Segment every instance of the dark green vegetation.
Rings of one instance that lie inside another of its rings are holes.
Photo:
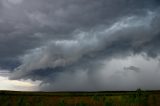
[[[137,91],[127,91],[107,92],[22,92],[4,91],[0,91],[0,106],[160,106],[160,91],[142,91],[141,89],[137,89]]]

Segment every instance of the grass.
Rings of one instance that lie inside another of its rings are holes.
[[[4,91],[0,91],[0,106],[160,106],[160,91],[146,91],[136,90],[138,91],[111,92],[22,92]]]

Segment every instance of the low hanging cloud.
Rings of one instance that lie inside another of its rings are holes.
[[[0,0],[0,59],[0,67],[10,71],[10,79],[18,80],[23,79],[39,80],[42,82],[39,87],[39,90],[106,90],[114,90],[116,84],[118,89],[132,89],[129,83],[135,83],[135,86],[131,86],[134,88],[140,86],[141,83],[143,87],[148,89],[153,88],[159,88],[153,84],[151,88],[147,84],[145,85],[144,79],[153,72],[152,70],[147,70],[147,74],[140,65],[131,64],[126,66],[123,62],[126,63],[128,57],[130,61],[134,61],[134,56],[139,55],[138,59],[143,57],[143,66],[148,61],[154,67],[158,67],[151,63],[157,61],[160,51],[159,45],[160,37],[160,33],[159,29],[160,25],[160,15],[159,0],[140,0],[142,1],[134,0],[128,0],[130,1],[122,0],[119,1],[115,0],[75,0],[44,0]],[[113,74],[115,74],[111,79],[110,73],[114,72],[115,67],[107,68],[112,60],[117,60],[116,64],[120,63],[121,59],[123,64],[117,66],[118,71]],[[105,76],[108,77],[106,83],[104,80],[101,74],[103,67],[106,67]],[[142,82],[137,84],[133,81],[138,77],[143,77]],[[128,77],[123,78],[125,73],[129,73],[129,77],[132,74],[135,78],[131,79]],[[116,80],[120,79],[122,78],[121,82],[116,82]],[[138,73],[143,75],[141,76],[137,76]],[[146,59],[154,59],[152,61]],[[157,73],[159,69],[155,69]],[[65,85],[70,82],[72,84]],[[123,84],[121,86],[117,83]],[[127,83],[125,85],[123,81]]]
[[[148,60],[143,56],[145,54],[140,54],[142,55],[132,55],[122,59],[121,58],[115,59],[110,60],[112,61],[105,60],[107,61],[103,61],[103,65],[97,70],[96,71],[84,70],[68,71],[61,73],[57,76],[56,76],[54,80],[50,77],[40,86],[41,90],[54,91],[82,91],[80,90],[88,91],[92,90],[93,91],[102,90],[100,91],[113,90],[135,90],[138,88],[144,89],[146,90],[150,89],[152,90],[156,90],[160,88],[159,83],[159,75],[160,73],[156,71],[159,70],[159,61],[156,59],[150,58],[152,59]],[[123,69],[124,66],[127,67],[131,65],[133,65],[138,66],[141,71],[137,73],[138,72],[131,71],[127,71]]]

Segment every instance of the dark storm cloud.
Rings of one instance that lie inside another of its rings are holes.
[[[48,88],[43,89],[53,89],[52,83],[62,78],[72,80],[68,77],[77,76],[73,85],[75,84],[81,89],[85,86],[91,89],[96,81],[92,77],[94,73],[100,69],[106,59],[109,61],[115,58],[123,58],[131,55],[132,54],[140,54],[144,52],[150,57],[156,58],[159,54],[159,41],[160,33],[159,28],[160,24],[159,7],[159,0],[118,0],[0,0],[0,67],[5,68],[12,69],[14,68],[13,72],[10,76],[11,79],[22,79],[20,78],[36,80],[42,80],[42,84],[49,84]],[[84,76],[86,79],[81,81],[80,79]],[[87,80],[90,76],[93,81]],[[60,90],[61,85],[56,85]],[[77,80],[80,84],[77,85]],[[66,89],[72,88],[71,86]]]

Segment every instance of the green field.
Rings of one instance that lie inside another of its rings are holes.
[[[119,91],[111,92],[113,91],[101,92],[24,92],[6,91],[0,91],[0,106],[160,106],[160,91],[146,91],[139,90],[135,91]]]

